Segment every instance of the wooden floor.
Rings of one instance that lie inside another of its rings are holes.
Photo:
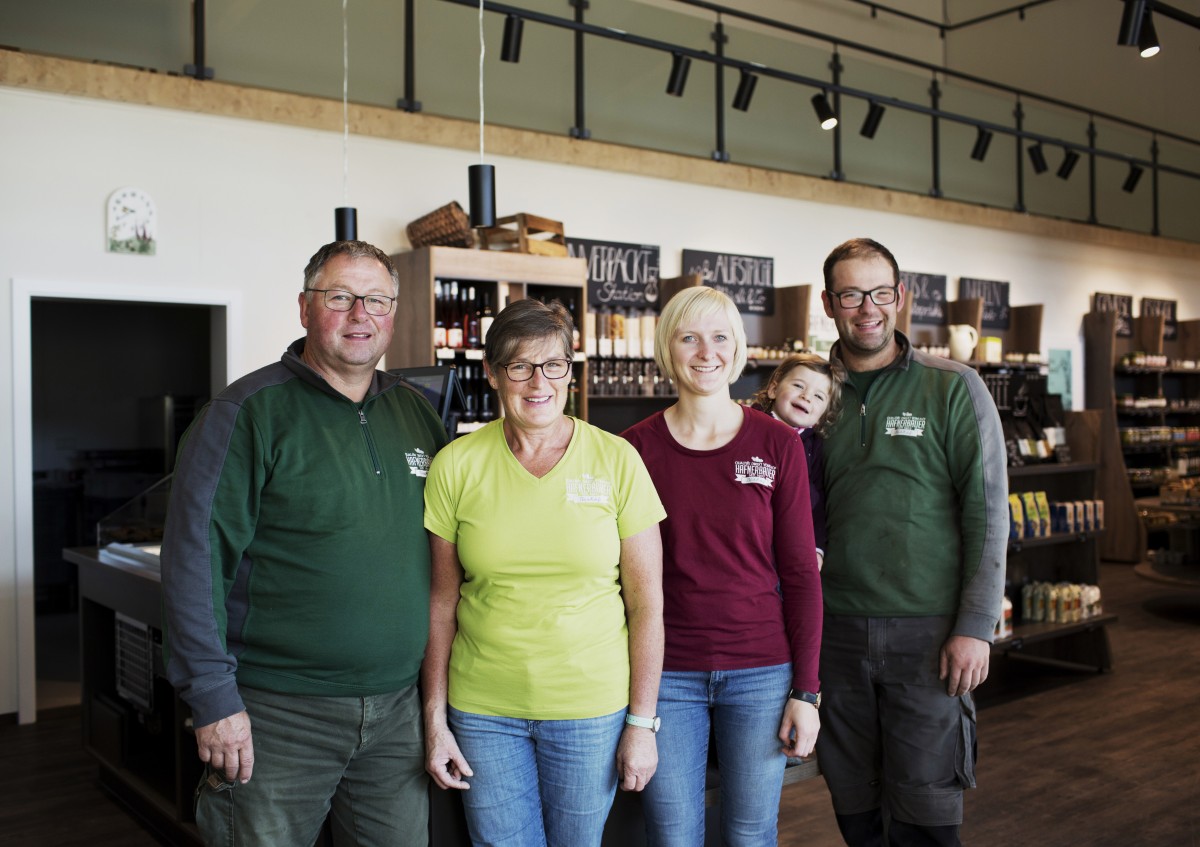
[[[1121,622],[1111,629],[1116,671],[1104,675],[1054,671],[1025,666],[1003,669],[1007,685],[992,692],[980,714],[979,789],[968,793],[964,843],[976,847],[1043,845],[1058,847],[1137,847],[1141,845],[1200,846],[1200,591],[1184,592],[1138,578],[1130,566],[1104,565],[1102,580],[1106,610],[1118,613]],[[76,707],[45,712],[34,726],[0,723],[0,844],[24,847],[138,847],[160,844],[97,786],[95,767],[81,749]],[[840,844],[824,784],[818,779],[785,787],[781,808],[779,844],[815,847]]]
[[[1109,629],[1114,653],[1114,672],[1101,674],[1054,671],[1009,660],[998,670],[1004,685],[980,696],[978,788],[967,793],[963,843],[975,847],[1042,845],[1049,847],[1141,847],[1145,845],[1200,847],[1200,591],[1182,591],[1137,577],[1128,565],[1103,565],[1101,580],[1105,611],[1118,613],[1120,621]],[[785,787],[780,816],[780,844],[819,847],[841,844],[824,784],[820,779]]]

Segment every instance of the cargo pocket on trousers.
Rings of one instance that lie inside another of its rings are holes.
[[[969,694],[958,698],[961,706],[960,731],[956,761],[956,773],[960,784],[964,789],[976,787],[975,769],[977,756],[976,708],[973,700]]]

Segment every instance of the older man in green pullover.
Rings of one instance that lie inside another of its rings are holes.
[[[363,241],[339,241],[325,246],[308,262],[299,299],[300,320],[307,332],[280,360],[237,380],[201,411],[180,449],[162,552],[162,576],[167,623],[167,674],[192,710],[198,753],[207,770],[197,795],[196,822],[208,844],[305,845],[314,844],[328,813],[338,845],[424,844],[428,804],[417,680],[428,632],[430,561],[423,521],[423,491],[429,461],[446,440],[439,420],[425,399],[376,367],[392,336],[399,277],[387,255]]]

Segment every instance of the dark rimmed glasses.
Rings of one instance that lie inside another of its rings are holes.
[[[877,306],[890,305],[897,301],[898,293],[898,286],[888,286],[874,289],[870,291],[850,290],[842,292],[827,291],[830,296],[837,299],[840,306],[844,309],[854,309],[859,308],[867,297]]]
[[[509,380],[513,382],[522,382],[530,380],[533,376],[535,371],[540,369],[546,379],[555,380],[565,377],[571,370],[571,361],[567,359],[552,359],[541,363],[519,362],[512,362],[501,366],[504,370]]]
[[[352,310],[356,302],[361,300],[367,313],[373,316],[384,316],[390,313],[397,298],[377,294],[361,295],[355,295],[348,291],[336,289],[322,289],[310,288],[305,290],[324,294],[324,305],[330,310],[340,312],[348,312]]]

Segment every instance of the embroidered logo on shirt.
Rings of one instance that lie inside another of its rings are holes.
[[[411,474],[421,477],[427,477],[432,458],[420,448],[415,448],[414,452],[406,452],[405,457]]]
[[[916,417],[910,412],[903,412],[900,416],[887,416],[885,427],[885,434],[890,436],[923,437],[927,422],[926,417]]]
[[[604,479],[598,479],[588,474],[583,474],[581,478],[567,478],[566,483],[566,496],[569,503],[608,504],[611,498],[612,483]]]
[[[735,481],[742,484],[757,484],[772,487],[776,474],[776,466],[764,462],[760,457],[752,456],[749,461],[734,461]]]

